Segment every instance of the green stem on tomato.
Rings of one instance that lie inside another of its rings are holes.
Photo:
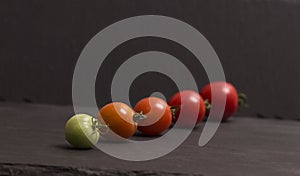
[[[170,110],[171,110],[173,122],[175,119],[176,112],[180,110],[180,105],[176,105],[174,106],[169,106]]]
[[[100,134],[106,134],[108,132],[109,128],[109,127],[108,125],[99,123],[99,122],[94,116],[92,119],[92,127],[97,130]],[[103,128],[105,131],[102,131]]]
[[[206,110],[207,111],[211,109],[211,105],[208,99],[207,98],[204,102]]]
[[[135,113],[133,116],[133,121],[135,122],[139,122],[137,121],[143,120],[147,118],[147,116],[143,114],[142,110],[140,113]]]
[[[246,94],[242,93],[238,93],[238,103],[239,107],[246,107],[246,108],[250,106],[247,104],[247,102],[248,98]]]

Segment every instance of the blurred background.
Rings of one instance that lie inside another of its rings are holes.
[[[165,15],[184,21],[199,30],[208,40],[214,48],[223,65],[227,80],[236,86],[238,90],[248,95],[250,107],[239,111],[237,116],[254,116],[284,119],[300,119],[300,97],[298,93],[300,76],[299,66],[300,62],[300,1],[290,0],[275,0],[271,1],[249,0],[191,0],[187,1],[173,0],[161,0],[157,1],[135,0],[128,1],[108,0],[81,1],[77,0],[49,1],[29,0],[25,1],[1,0],[0,8],[0,101],[7,101],[49,104],[62,105],[72,105],[72,77],[76,62],[83,48],[94,35],[109,25],[125,18],[140,15]],[[188,67],[197,81],[199,89],[209,82],[202,66],[191,52],[177,43],[164,39],[152,37],[146,37],[128,41],[120,45],[111,52],[99,70],[96,85],[96,97],[100,107],[110,101],[110,86],[114,73],[125,60],[138,53],[153,50],[166,52],[176,57]],[[157,91],[164,93],[167,98],[177,91],[177,88],[172,80],[162,74],[150,72],[141,75],[133,82],[129,94],[132,105],[140,99]]]

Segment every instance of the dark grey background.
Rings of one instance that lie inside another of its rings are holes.
[[[250,109],[240,111],[238,115],[256,115],[258,112],[266,116],[298,119],[300,115],[298,106],[300,99],[298,92],[300,73],[299,69],[300,45],[300,2],[295,1],[275,0],[193,0],[186,1],[172,0],[147,1],[143,0],[107,0],[87,1],[67,0],[55,1],[47,0],[43,1],[35,0],[20,1],[8,0],[2,0],[0,6],[0,99],[11,101],[30,101],[38,103],[65,104],[72,104],[71,87],[73,70],[81,51],[87,42],[97,33],[105,27],[124,18],[140,15],[153,14],[170,16],[186,22],[198,29],[210,42],[215,49],[223,65],[227,79],[235,85],[239,90],[248,94]],[[188,50],[173,42],[156,38],[142,38],[129,41],[116,48],[108,57],[104,64],[100,69],[96,86],[96,95],[100,106],[110,101],[110,83],[114,72],[124,60],[137,53],[150,50],[157,50],[167,52],[177,57],[189,67],[198,82],[199,89],[208,82],[202,67]],[[152,91],[163,91],[167,97],[177,90],[173,82],[166,77],[156,73],[143,74],[134,81],[130,93],[132,104],[142,97],[149,95]]]

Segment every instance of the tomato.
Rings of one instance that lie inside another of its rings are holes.
[[[99,122],[104,122],[109,128],[111,130],[116,134],[123,138],[127,139],[132,136],[135,132],[137,128],[137,124],[133,121],[133,117],[135,113],[132,108],[125,104],[120,102],[114,102],[106,105],[99,110],[98,117]],[[108,136],[112,134],[110,133],[106,136],[112,137],[113,136]]]
[[[172,114],[170,109],[167,103],[163,100],[159,98],[153,97],[148,97],[141,100],[135,105],[134,109],[136,112],[140,112],[144,114],[147,118],[138,121],[138,130],[144,134],[149,135],[158,135],[160,134],[167,129],[168,129],[172,121]]]
[[[98,142],[100,134],[99,133],[96,126],[98,123],[96,119],[95,119],[91,116],[84,114],[78,114],[73,116],[66,122],[65,127],[65,138],[70,144],[76,148],[80,148],[84,149],[86,148],[90,148]]]
[[[224,113],[222,119],[222,120],[226,120],[228,119],[237,111],[238,107],[238,95],[237,91],[233,85],[229,83],[225,82],[214,82],[212,83],[207,85],[203,87],[201,91],[200,90],[200,95],[202,96],[204,100],[208,100],[210,104],[211,102],[212,94],[211,89],[212,87],[217,90],[217,93],[213,96],[216,96],[217,101],[218,99],[218,97],[226,95],[226,101]]]
[[[190,127],[194,127],[196,123],[197,124],[201,122],[205,114],[206,109],[205,106],[204,102],[201,96],[197,92],[191,90],[187,90],[179,92],[178,92],[171,97],[168,101],[168,103],[170,106],[175,108],[174,121],[175,122],[178,120],[180,113],[183,107],[185,109],[184,114],[181,115],[184,119],[181,124],[177,124],[181,127],[186,127],[186,128]],[[197,115],[197,120],[194,120],[196,119],[192,117],[196,115]],[[199,112],[198,113],[198,114],[195,113]]]

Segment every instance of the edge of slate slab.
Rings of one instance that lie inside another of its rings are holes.
[[[39,175],[48,176],[77,176],[75,175],[82,176],[186,176],[184,175],[193,176],[204,176],[200,174],[177,173],[161,172],[157,171],[133,170],[118,170],[100,169],[80,168],[61,166],[36,165],[32,164],[5,163],[0,163],[0,175],[3,176],[41,176]]]

